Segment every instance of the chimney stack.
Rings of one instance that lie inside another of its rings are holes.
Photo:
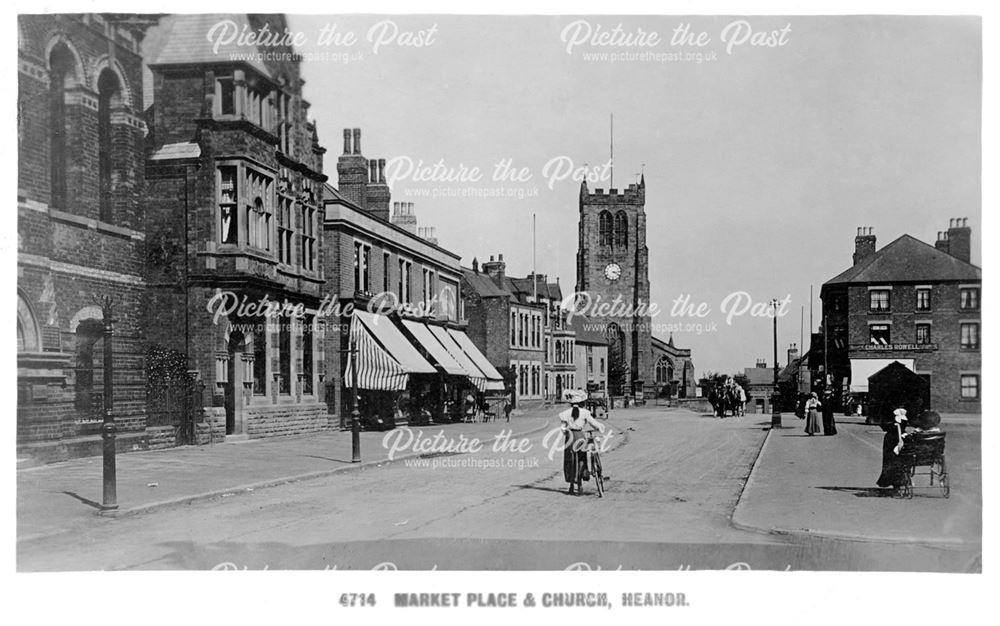
[[[503,284],[505,276],[505,272],[506,266],[501,253],[495,262],[492,254],[489,262],[483,263],[482,268],[484,272],[492,278],[499,288],[503,288]]]
[[[788,364],[791,365],[799,356],[799,352],[797,344],[792,343],[789,347],[787,352]]]
[[[867,227],[858,227],[855,242],[855,251],[853,257],[853,263],[856,265],[870,258],[876,252],[876,237],[873,232],[873,228],[869,226]]]
[[[385,159],[370,159],[368,163],[369,182],[366,188],[366,208],[373,216],[385,221],[391,221],[390,210],[391,191],[385,182],[381,167],[385,164]]]
[[[417,221],[413,211],[413,202],[398,202],[398,208],[394,212],[391,218],[391,223],[413,234],[417,234]]]
[[[472,268],[474,272],[474,273],[478,274],[479,272],[479,266],[478,259],[474,256],[472,263]]]
[[[971,229],[967,224],[967,218],[955,218],[950,221],[950,226],[947,232],[948,250],[949,254],[967,263],[971,262]]]
[[[367,209],[367,192],[366,188],[369,181],[369,166],[367,161],[360,153],[360,129],[353,129],[344,128],[344,154],[339,157],[337,163],[338,187],[339,192],[352,203],[363,209]]]

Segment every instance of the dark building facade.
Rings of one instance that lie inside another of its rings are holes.
[[[317,315],[324,279],[321,229],[323,222],[323,153],[303,95],[300,61],[291,48],[270,51],[285,53],[261,59],[248,57],[257,47],[224,46],[215,52],[205,34],[222,18],[256,31],[266,24],[272,32],[282,32],[286,24],[282,15],[180,15],[165,17],[143,42],[147,72],[147,184],[145,228],[147,238],[148,284],[144,323],[151,346],[168,354],[183,355],[193,375],[203,383],[207,420],[218,437],[240,438],[308,432],[328,425],[323,395],[323,319]],[[240,307],[246,303],[265,303],[259,307]]]
[[[597,318],[584,310],[593,320],[605,323],[609,346],[609,385],[612,394],[644,393],[640,386],[652,383],[654,375],[651,339],[651,321],[648,311],[650,291],[646,238],[645,177],[637,184],[631,184],[623,191],[597,189],[591,194],[585,181],[581,185],[579,200],[579,239],[578,243],[576,292],[586,292],[592,303],[619,303],[621,314]]]
[[[854,265],[824,284],[821,291],[823,306],[823,332],[813,336],[809,363],[822,380],[826,369],[835,391],[865,393],[868,376],[897,359],[929,382],[931,408],[941,412],[981,413],[981,268],[971,264],[971,230],[964,219],[952,219],[947,231],[939,233],[934,247],[905,234],[879,250],[871,228],[859,228],[855,241]]]
[[[113,402],[120,450],[144,449],[149,446],[145,390],[144,331],[140,318],[142,297],[146,283],[144,264],[146,252],[143,159],[145,124],[142,118],[142,77],[141,42],[149,21],[140,17],[105,14],[55,15],[19,15],[18,20],[18,154],[17,356],[18,366],[17,430],[18,456],[46,461],[98,453],[106,387],[103,372],[104,336],[99,298],[110,297],[114,310],[113,360]]]

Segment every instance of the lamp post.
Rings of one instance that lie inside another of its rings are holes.
[[[778,366],[777,320],[779,303],[777,299],[772,299],[771,304],[773,311],[773,382],[772,405],[771,428],[782,428],[781,417],[779,405]]]
[[[102,431],[103,449],[103,494],[101,510],[114,510],[118,508],[116,491],[116,426],[113,413],[114,398],[113,393],[113,298],[110,294],[93,298],[101,306],[103,319],[103,384],[104,410]]]
[[[352,443],[352,463],[358,463],[361,461],[360,440],[360,416],[358,408],[358,385],[357,362],[357,344],[356,339],[352,336],[350,345],[352,384],[352,404],[351,421]]]

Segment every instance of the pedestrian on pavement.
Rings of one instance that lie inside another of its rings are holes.
[[[586,472],[586,436],[585,431],[597,430],[604,433],[604,425],[594,419],[590,412],[581,406],[587,398],[585,393],[577,391],[569,391],[564,394],[564,399],[571,403],[571,408],[564,411],[559,414],[565,436],[563,466],[565,482],[569,483],[568,495],[577,495],[582,494],[582,482],[590,479]]]
[[[509,423],[512,410],[513,400],[513,395],[509,393],[505,399],[505,403],[504,410],[506,421]]]
[[[809,398],[806,402],[805,408],[806,420],[805,432],[810,436],[820,432],[820,427],[819,416],[817,410],[823,408],[816,393],[812,392]]]
[[[885,422],[882,426],[886,433],[883,440],[883,450],[882,471],[876,482],[877,486],[885,489],[892,488],[896,492],[907,483],[905,475],[906,469],[899,456],[902,449],[908,423],[906,408],[899,408],[894,411],[893,419]]]
[[[833,394],[831,390],[826,390],[823,395],[822,410],[822,414],[823,432],[825,436],[837,435],[837,432],[834,417],[834,409]]]

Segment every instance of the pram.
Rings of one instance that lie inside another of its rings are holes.
[[[930,432],[913,432],[905,435],[903,448],[900,452],[901,473],[904,480],[901,496],[908,498],[913,498],[913,477],[918,474],[918,468],[926,468],[926,471],[920,471],[919,475],[925,475],[929,477],[929,487],[937,487],[945,498],[950,497],[950,486],[944,452],[945,448],[945,432],[939,431]]]

